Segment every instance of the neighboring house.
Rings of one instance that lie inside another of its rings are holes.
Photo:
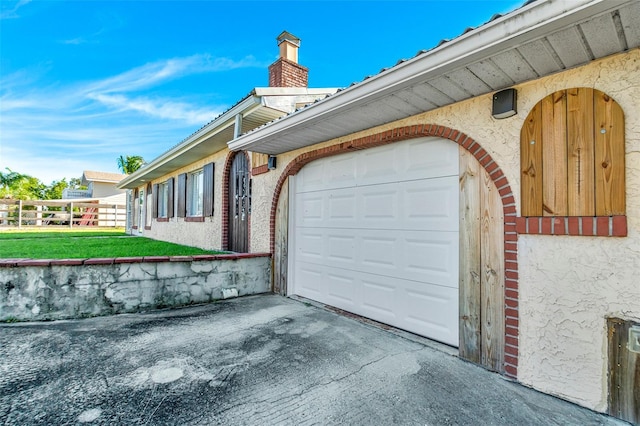
[[[86,190],[76,189],[65,189],[63,192],[63,199],[96,199],[102,202],[121,204],[125,204],[126,200],[126,190],[117,188],[117,184],[127,175],[115,173],[92,171],[84,171],[80,183],[88,188]]]
[[[99,221],[92,223],[99,226],[121,226],[125,223],[125,216],[121,218],[118,212],[118,208],[123,211],[121,206],[125,206],[127,202],[127,190],[118,188],[117,185],[127,175],[107,172],[92,171],[84,170],[80,183],[88,188],[86,190],[78,189],[65,189],[63,192],[63,199],[81,203],[95,203],[103,205],[109,205],[112,207],[102,207],[91,214],[98,214]],[[90,215],[86,217],[96,217]],[[129,219],[129,213],[126,218]]]
[[[266,104],[258,91],[176,147],[119,184],[139,193],[139,225],[149,237],[210,248],[272,253],[275,293],[302,296],[458,347],[460,356],[539,390],[635,422],[640,422],[640,354],[640,255],[640,1],[631,0],[528,1],[524,6],[398,64],[309,106],[267,124],[237,118],[251,111],[244,103]],[[217,140],[213,133],[227,133]]]

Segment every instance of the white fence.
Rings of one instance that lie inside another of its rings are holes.
[[[124,204],[105,204],[86,202],[78,202],[35,200],[28,201],[18,200],[0,200],[0,227],[34,227],[47,226],[84,227],[88,226],[105,227],[124,227],[126,220],[126,209]]]

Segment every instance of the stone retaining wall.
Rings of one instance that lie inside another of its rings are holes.
[[[45,260],[25,259],[0,259],[0,321],[27,320],[53,320],[105,315],[210,302],[223,298],[269,292],[271,277],[271,260],[269,254],[236,254],[232,255],[165,256],[120,258]]]

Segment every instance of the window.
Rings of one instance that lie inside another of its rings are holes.
[[[184,218],[188,221],[193,222],[203,222],[205,217],[213,216],[214,210],[214,163],[207,163],[202,169],[188,173],[183,173],[177,176],[177,217]],[[173,190],[169,189],[170,198]],[[173,201],[171,199],[170,208],[172,208]],[[170,184],[173,185],[173,180]]]
[[[536,217],[547,216],[579,216],[588,217],[625,215],[625,150],[624,115],[620,106],[607,94],[591,88],[574,88],[556,92],[541,100],[529,113],[521,130],[521,178],[522,216]]]
[[[169,218],[174,216],[173,199],[173,183],[174,179],[171,178],[166,181],[159,184],[153,185],[153,192],[154,196],[153,205],[154,209],[153,213],[153,217],[167,220]]]
[[[198,171],[191,173],[187,176],[187,216],[203,216],[203,193],[204,189],[203,180],[203,170],[198,170]]]
[[[168,187],[167,182],[163,182],[158,185],[158,218],[168,218]]]

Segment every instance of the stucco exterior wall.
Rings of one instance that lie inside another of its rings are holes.
[[[520,129],[531,108],[544,97],[559,90],[575,87],[593,87],[613,97],[625,112],[626,160],[626,186],[628,226],[628,236],[623,238],[601,237],[519,236],[519,357],[518,380],[522,383],[599,411],[607,410],[607,363],[605,318],[612,315],[640,321],[640,287],[634,278],[640,275],[640,50],[635,49],[630,52],[609,57],[584,66],[516,86],[518,93],[518,114],[508,119],[496,120],[491,115],[492,98],[490,94],[306,148],[279,155],[277,169],[253,178],[254,202],[251,223],[251,251],[270,251],[269,225],[272,195],[280,175],[290,161],[302,153],[398,127],[427,123],[451,127],[475,139],[496,161],[508,179],[520,213]]]
[[[177,191],[177,178],[179,174],[186,173],[200,169],[207,163],[214,162],[214,215],[210,217],[205,217],[203,222],[188,222],[183,218],[173,217],[164,222],[153,219],[151,223],[151,229],[142,229],[142,235],[146,237],[209,250],[220,250],[222,245],[222,228],[221,224],[222,212],[222,197],[223,173],[226,159],[229,153],[228,148],[217,153],[200,160],[161,178],[153,180],[151,184],[158,184],[166,181],[171,177],[175,178],[174,184]],[[178,196],[174,196],[174,211],[177,211]],[[149,203],[147,207],[151,208]]]

